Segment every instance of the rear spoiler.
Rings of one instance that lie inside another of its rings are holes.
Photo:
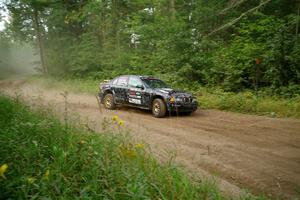
[[[100,84],[105,84],[111,81],[109,80],[104,80],[99,84],[102,85]]]
[[[100,82],[99,87],[100,92],[101,90],[101,86],[104,84],[106,84],[110,82],[112,80],[102,80],[104,81]]]

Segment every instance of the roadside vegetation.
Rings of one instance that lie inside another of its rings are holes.
[[[220,88],[206,88],[202,87],[196,92],[198,99],[200,103],[200,108],[207,109],[213,109],[224,110],[249,114],[263,115],[271,117],[276,117],[285,118],[289,117],[294,118],[300,118],[300,96],[289,98],[285,98],[281,96],[277,95],[269,95],[261,91],[257,96],[252,90],[237,93],[231,92],[226,92]]]
[[[197,97],[200,104],[200,109],[214,109],[231,111],[236,112],[268,116],[271,117],[280,117],[284,118],[288,117],[295,118],[300,118],[300,96],[296,95],[292,97],[285,97],[282,95],[271,94],[271,92],[266,90],[261,90],[256,93],[251,90],[235,93],[237,92],[227,92],[219,87],[203,87],[195,85],[179,85],[175,83],[170,83],[172,86],[181,88],[192,92]],[[76,79],[72,78],[66,79],[60,79],[51,77],[45,78],[41,76],[29,76],[26,80],[31,83],[40,85],[46,88],[53,89],[61,89],[77,93],[78,92],[82,93],[97,94],[98,90],[98,86],[102,79],[97,80],[91,79]]]
[[[123,121],[116,116],[105,121],[106,125],[112,127],[101,134],[92,133],[81,127],[66,126],[50,114],[49,110],[37,109],[33,110],[29,107],[24,105],[17,99],[10,99],[4,96],[0,96],[0,189],[1,199],[188,199],[229,199],[224,197],[213,183],[190,177],[181,169],[177,167],[170,161],[159,163],[147,149],[147,144],[134,142],[126,133]],[[254,199],[250,196],[244,196],[239,199]]]

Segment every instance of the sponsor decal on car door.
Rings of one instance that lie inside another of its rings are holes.
[[[141,92],[140,89],[136,88],[130,88],[129,91],[129,103],[140,105],[142,104]]]

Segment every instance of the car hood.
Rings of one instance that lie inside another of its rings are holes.
[[[191,94],[181,90],[178,90],[170,88],[156,88],[155,91],[165,94],[172,95],[176,97],[179,96],[184,96],[188,97],[193,95]]]

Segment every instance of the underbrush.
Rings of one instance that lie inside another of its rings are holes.
[[[196,86],[198,87],[185,88],[181,88],[186,90],[191,91],[196,95],[200,104],[200,109],[216,109],[251,114],[264,115],[272,117],[285,117],[300,118],[300,96],[294,95],[296,96],[288,98],[276,95],[270,95],[269,92],[259,91],[256,96],[253,91],[249,91],[236,93],[230,92],[226,92],[219,88],[211,88]],[[30,82],[41,85],[47,88],[57,88],[75,92],[83,92],[93,94],[97,94],[98,90],[98,86],[101,80],[97,81],[88,79],[57,79],[49,77],[50,78],[42,78],[39,76],[33,76],[28,78]]]
[[[125,132],[123,126],[124,122],[115,118],[106,120],[106,126],[111,126],[115,129],[108,129],[102,134],[93,133],[78,126],[71,125],[67,126],[50,114],[49,110],[38,109],[34,110],[20,103],[18,99],[13,100],[0,95],[0,199],[130,199],[224,199],[215,185],[211,182],[189,177],[183,170],[177,167],[171,162],[163,162],[164,164],[157,162],[146,148],[146,144],[133,142]],[[248,199],[253,198],[248,196],[242,199]],[[107,130],[115,130],[113,133]]]
[[[251,91],[241,92],[239,93],[225,92],[219,89],[201,88],[196,93],[197,96],[200,103],[200,107],[206,109],[212,109],[226,110],[236,112],[251,114],[264,115],[272,117],[285,117],[300,118],[300,96],[296,96],[291,98],[283,98],[279,96],[271,96],[267,95],[262,92],[256,95]]]

